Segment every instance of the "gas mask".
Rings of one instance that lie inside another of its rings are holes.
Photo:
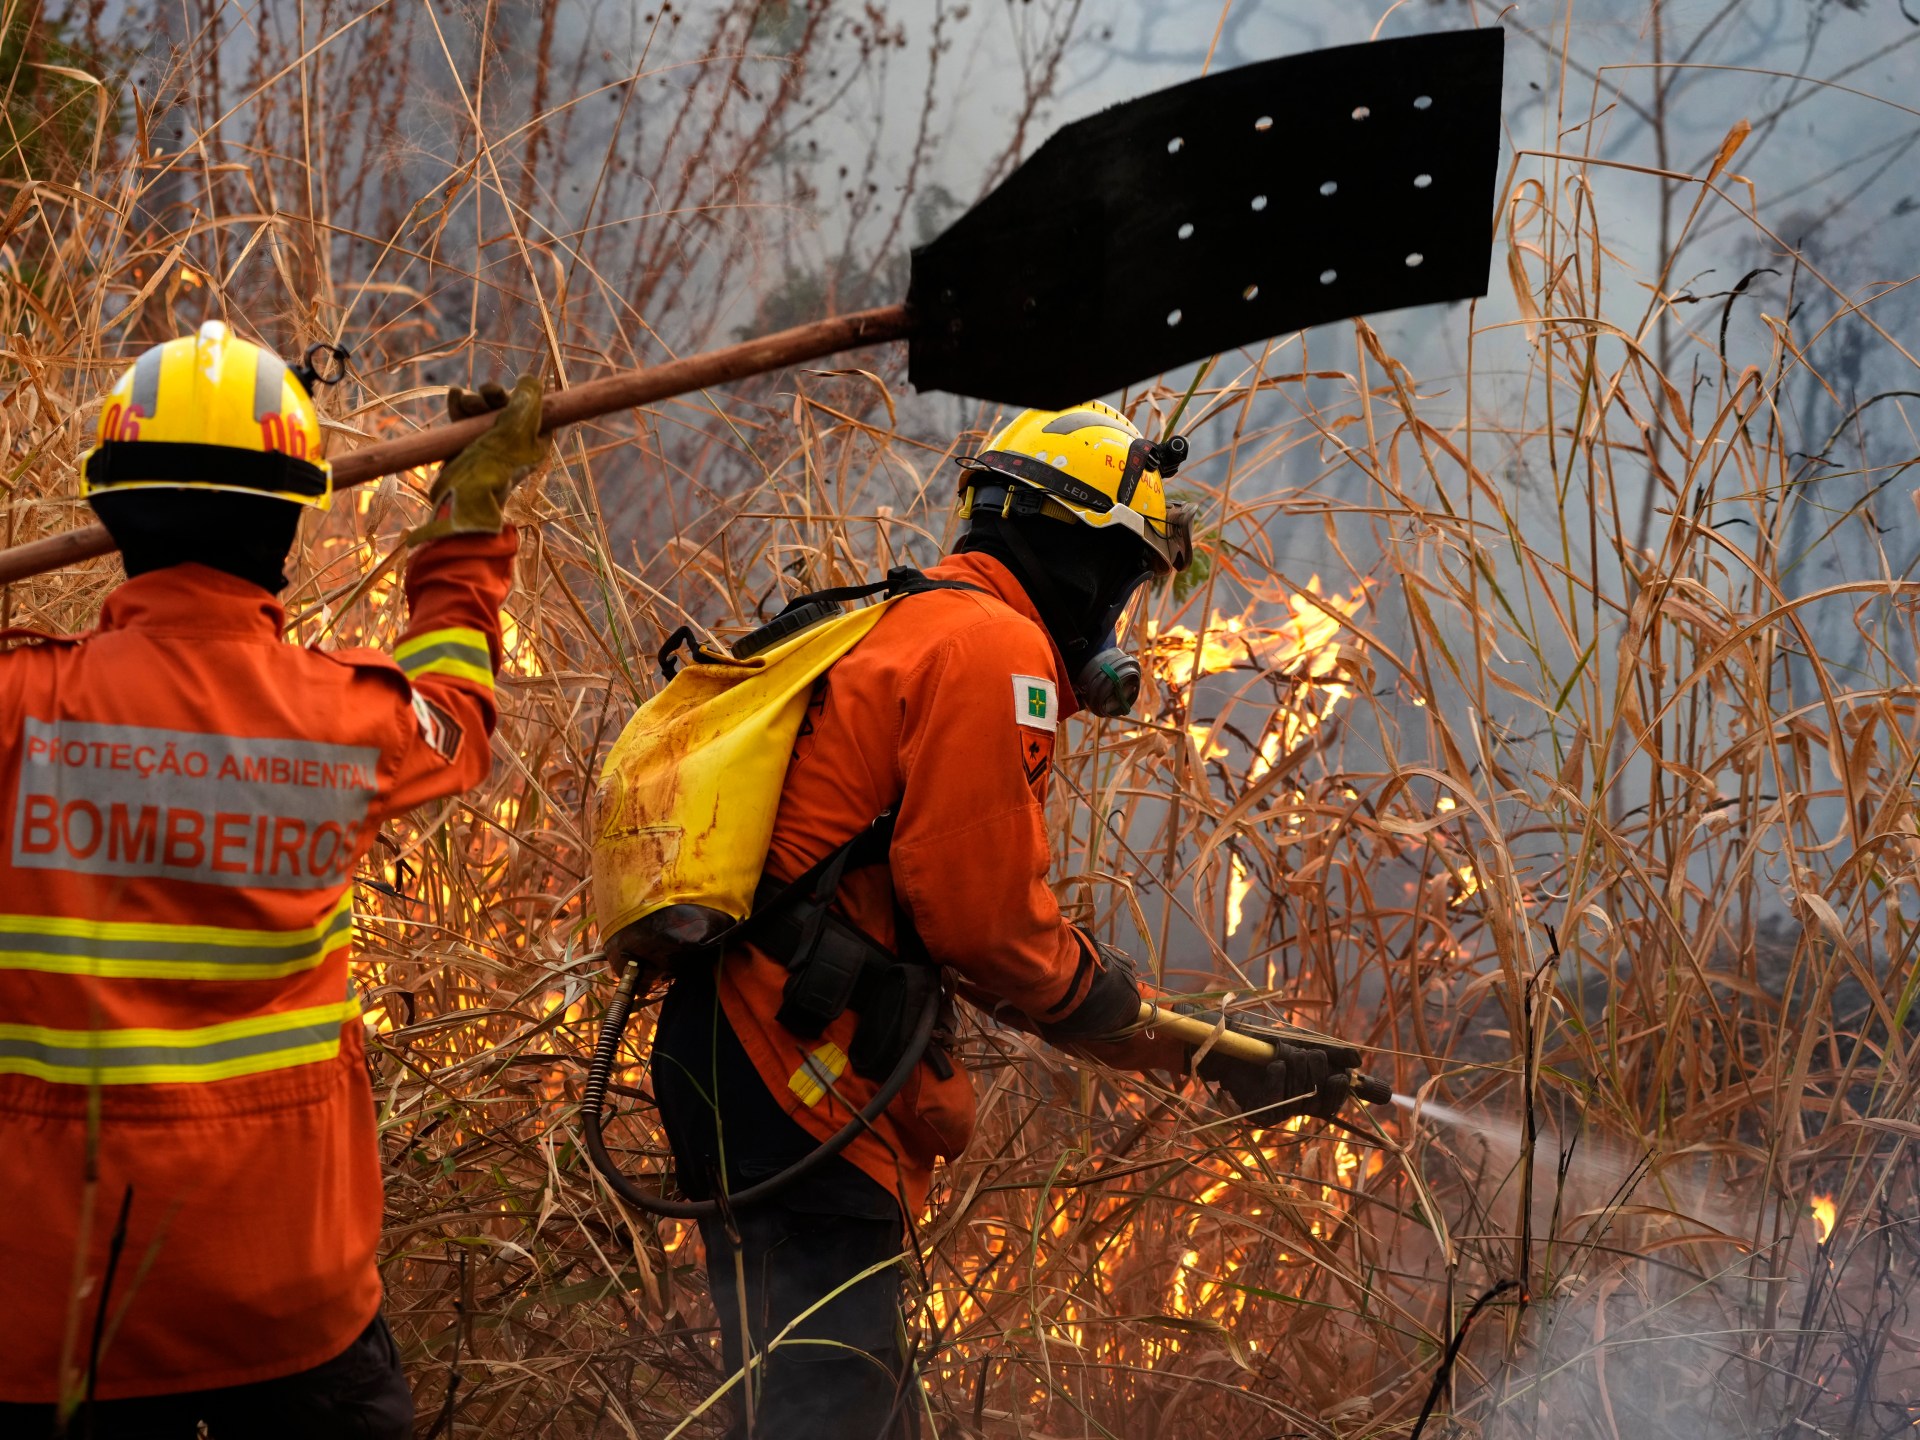
[[[1081,705],[1092,714],[1110,718],[1127,715],[1137,701],[1142,684],[1143,674],[1139,660],[1119,646],[1116,635],[1110,633],[1103,645],[1077,668],[1072,678],[1072,688]]]
[[[1149,576],[1145,571],[1126,583],[1123,591],[1094,626],[1090,626],[1087,634],[1101,638],[1084,643],[1084,657],[1068,657],[1074,667],[1071,679],[1072,688],[1081,705],[1092,714],[1112,718],[1128,714],[1136,703],[1144,680],[1141,663],[1124,645],[1132,635]]]

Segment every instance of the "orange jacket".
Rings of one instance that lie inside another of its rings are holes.
[[[1063,1020],[1086,997],[1097,961],[1090,942],[1063,918],[1047,879],[1050,860],[1044,810],[1058,723],[1076,708],[1060,656],[1023,589],[997,560],[964,553],[927,570],[933,578],[963,581],[986,591],[942,590],[901,598],[817,688],[784,784],[766,870],[776,880],[797,876],[888,808],[898,807],[889,863],[848,872],[836,908],[890,950],[896,946],[895,905],[905,909],[933,961],[953,969],[969,999],[997,999],[1041,1023]],[[778,961],[749,946],[730,953],[721,963],[721,1005],[765,1085],[805,1130],[824,1140],[879,1088],[845,1066],[857,1015],[845,1012],[818,1039],[804,1040],[776,1022],[787,972]],[[924,1206],[935,1158],[960,1155],[974,1132],[972,1085],[962,1068],[943,1081],[924,1062],[876,1127],[843,1153],[915,1213]],[[1095,1052],[1116,1063],[1177,1070],[1185,1057],[1181,1047],[1137,1043]],[[837,1077],[831,1094],[815,1078],[821,1068]]]
[[[374,1260],[384,1204],[360,1009],[349,985],[352,878],[386,818],[470,787],[487,774],[500,640],[498,608],[510,585],[515,535],[452,538],[416,552],[406,577],[412,624],[393,658],[368,649],[324,652],[283,643],[284,609],[257,586],[197,564],[144,573],[112,592],[92,633],[67,639],[13,633],[0,658],[0,1172],[8,1213],[0,1237],[8,1323],[0,1352],[0,1401],[48,1403],[82,1373],[115,1218],[131,1185],[130,1225],[113,1283],[97,1393],[103,1398],[225,1387],[297,1372],[340,1354],[375,1314],[381,1291]],[[97,1145],[89,1144],[89,1109],[97,1105]]]

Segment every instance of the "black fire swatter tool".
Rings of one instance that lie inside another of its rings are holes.
[[[1001,185],[912,258],[910,376],[915,386],[1044,408],[1063,408],[1197,359],[1312,325],[1418,305],[1482,296],[1488,288],[1504,32],[1486,28],[1351,45],[1247,65],[1128,101],[1061,129]]]

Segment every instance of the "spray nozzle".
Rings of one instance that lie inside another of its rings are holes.
[[[1350,1093],[1354,1098],[1371,1105],[1391,1104],[1393,1100],[1393,1090],[1390,1083],[1362,1072],[1350,1072]]]

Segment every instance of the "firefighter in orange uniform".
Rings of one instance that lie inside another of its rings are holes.
[[[1066,412],[1025,411],[965,465],[960,491],[966,529],[957,551],[926,574],[959,585],[901,598],[817,686],[782,791],[762,891],[800,876],[887,811],[894,816],[890,845],[845,871],[818,949],[883,974],[890,959],[944,968],[952,987],[983,1008],[1015,1013],[1047,1039],[1125,1068],[1184,1072],[1186,1047],[1136,1032],[1142,997],[1127,962],[1063,918],[1050,885],[1044,806],[1059,725],[1078,709],[1125,715],[1139,694],[1140,665],[1121,648],[1127,613],[1150,582],[1190,563],[1189,517],[1163,490],[1186,442],[1149,443],[1119,411],[1094,402]],[[753,1433],[780,1440],[869,1440],[912,1432],[917,1400],[907,1365],[897,1273],[854,1278],[903,1252],[906,1219],[925,1208],[935,1159],[960,1155],[975,1128],[971,1082],[953,1054],[939,1042],[871,1131],[777,1196],[701,1226],[729,1370],[741,1367],[743,1331],[758,1353],[806,1308],[834,1295],[791,1331],[786,1342],[758,1356]],[[878,1002],[885,984],[855,981],[852,1001],[787,946],[805,926],[772,922],[711,968],[678,972],[663,1004],[653,1048],[653,1081],[683,1192],[697,1199],[763,1181],[808,1153],[869,1101],[903,1049],[901,1007]],[[1319,1092],[1330,1071],[1324,1054],[1280,1044],[1280,1059],[1265,1068],[1208,1056],[1199,1071],[1268,1121],[1337,1107]],[[733,1434],[747,1434],[743,1404]]]
[[[82,637],[10,632],[0,651],[0,1175],[9,1209],[0,1237],[6,1318],[0,1349],[0,1434],[172,1437],[354,1437],[410,1436],[413,1406],[381,1306],[375,1258],[383,1193],[360,1008],[349,979],[353,875],[386,819],[475,785],[488,773],[500,626],[517,540],[499,512],[510,485],[544,456],[538,382],[449,397],[457,414],[504,406],[492,429],[442,469],[405,576],[412,623],[394,653],[305,649],[283,642],[282,571],[304,505],[326,505],[332,489],[306,373],[213,324],[144,353],[109,394],[85,468],[88,499],[121,548],[127,575]]]

